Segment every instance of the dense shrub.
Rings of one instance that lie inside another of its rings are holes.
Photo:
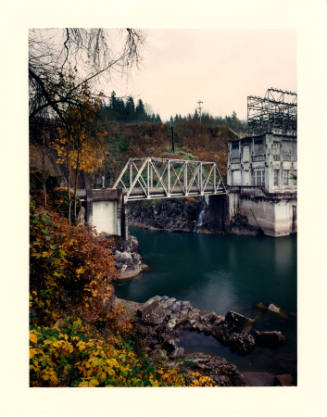
[[[73,226],[69,225],[67,220],[56,213],[44,209],[38,206],[32,200],[30,218],[30,290],[32,319],[37,320],[38,323],[48,323],[48,320],[55,319],[56,310],[63,308],[67,309],[83,305],[89,312],[100,313],[97,303],[101,292],[101,307],[104,301],[109,301],[112,294],[112,287],[109,282],[115,277],[115,269],[109,241],[103,240],[99,241],[94,231],[82,225]]]
[[[30,238],[30,385],[37,387],[47,386],[51,387],[68,386],[72,387],[137,386],[213,386],[211,379],[178,367],[172,367],[163,361],[153,361],[143,353],[142,341],[133,330],[132,324],[122,307],[112,302],[113,290],[111,280],[115,278],[115,269],[111,249],[112,242],[107,239],[100,239],[93,230],[81,225],[73,226],[69,225],[67,219],[55,212],[44,209],[33,199],[31,203]]]

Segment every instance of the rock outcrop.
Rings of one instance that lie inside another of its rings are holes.
[[[217,313],[198,309],[192,306],[190,302],[177,300],[172,297],[158,295],[151,298],[144,303],[138,303],[126,300],[116,299],[117,302],[125,306],[129,316],[134,318],[137,331],[142,338],[147,353],[152,357],[165,359],[175,363],[181,359],[190,363],[194,371],[198,371],[203,375],[210,376],[219,386],[235,386],[250,385],[234,364],[229,363],[226,359],[213,355],[197,352],[185,355],[184,350],[180,345],[180,332],[186,329],[201,332],[207,335],[212,335],[221,343],[228,346],[233,351],[239,354],[249,354],[257,344],[273,347],[285,342],[285,336],[279,331],[259,331],[252,328],[254,320],[238,313],[230,311],[224,316],[218,315]]]
[[[255,339],[250,333],[253,321],[253,320],[246,317],[240,314],[233,312],[228,312],[226,316],[224,321],[218,326],[213,329],[212,335],[222,343],[226,345],[230,346],[231,350],[237,353],[245,354],[250,352],[254,349],[255,345]]]
[[[177,231],[189,232],[193,231],[197,223],[201,204],[201,200],[190,198],[186,199],[171,199],[144,201],[138,201],[129,203],[128,221],[129,225],[155,230]]]
[[[125,279],[132,278],[138,275],[139,273],[148,268],[147,265],[143,264],[141,256],[139,252],[139,245],[136,236],[131,236],[126,240],[120,240],[116,246],[113,251],[115,262],[116,269],[119,271],[119,279]]]
[[[224,358],[207,354],[200,352],[188,354],[185,356],[185,360],[192,364],[193,371],[197,371],[203,375],[208,376],[213,380],[220,386],[243,386],[247,384],[244,377],[235,365],[229,362]]]
[[[183,350],[179,345],[179,334],[181,329],[187,329],[202,332],[207,335],[212,335],[221,343],[230,347],[231,350],[239,354],[246,354],[251,352],[254,348],[256,343],[272,346],[276,346],[285,341],[285,337],[279,331],[263,332],[252,330],[252,325],[254,320],[235,312],[228,312],[225,317],[217,314],[215,312],[203,311],[193,307],[188,301],[179,301],[174,298],[156,296],[151,298],[145,303],[140,305],[137,311],[138,320],[137,325],[139,331],[143,336],[150,353],[155,352],[160,355],[167,356],[171,358],[175,358],[183,355]]]
[[[254,331],[254,336],[256,343],[257,343],[263,346],[274,347],[279,345],[285,343],[286,339],[282,332],[278,331]]]
[[[225,233],[226,219],[226,197],[223,195],[200,199],[191,197],[178,199],[174,198],[169,199],[146,201],[137,201],[129,203],[128,221],[130,225],[145,228],[152,230],[164,230],[174,232],[185,232],[218,233],[218,234]]]
[[[280,314],[280,308],[273,304],[270,304],[267,308],[267,310],[271,312],[276,314]]]

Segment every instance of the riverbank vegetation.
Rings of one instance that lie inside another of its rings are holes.
[[[63,386],[80,387],[115,386],[211,386],[214,382],[209,378],[193,372],[182,361],[173,366],[164,360],[154,360],[145,354],[144,347],[134,327],[133,322],[122,307],[115,300],[112,282],[117,277],[111,249],[112,243],[110,239],[104,239],[96,235],[95,231],[83,225],[70,225],[64,215],[67,211],[62,200],[56,201],[56,189],[52,193],[46,209],[42,204],[43,200],[42,190],[34,190],[31,196],[30,215],[30,385],[36,387],[45,386],[56,387]]]

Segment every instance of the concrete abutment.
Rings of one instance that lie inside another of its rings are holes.
[[[86,194],[85,207],[86,211],[85,216],[85,221],[90,225],[95,227],[98,233],[102,233],[119,236],[124,239],[128,239],[128,231],[127,208],[123,198],[123,191],[120,189],[93,189],[91,190],[87,190]]]

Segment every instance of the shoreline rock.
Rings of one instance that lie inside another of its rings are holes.
[[[115,281],[131,279],[137,276],[142,272],[147,269],[149,269],[148,265],[144,264],[141,256],[139,252],[139,246],[137,238],[134,236],[130,236],[127,240],[119,239],[113,249],[113,253],[115,262],[115,266],[118,273],[118,276]]]
[[[281,311],[280,308],[273,304],[269,304],[269,307],[268,305],[267,310],[271,312],[276,314],[280,314]]]
[[[180,345],[180,332],[186,329],[214,336],[218,342],[227,346],[234,352],[240,354],[247,354],[253,351],[256,345],[275,347],[285,342],[286,338],[280,331],[261,331],[251,328],[255,320],[238,313],[230,311],[224,316],[218,315],[217,313],[198,309],[192,306],[190,302],[177,300],[173,297],[155,295],[143,303],[139,303],[127,300],[116,298],[116,302],[124,306],[129,317],[134,319],[137,331],[144,342],[146,351],[151,357],[159,358],[177,363],[181,359],[193,363],[194,368],[198,368],[205,375],[209,376],[222,386],[236,386],[253,385],[248,382],[255,379],[245,378],[235,365],[220,357],[199,352],[185,354],[184,350]],[[282,383],[287,383],[289,379],[283,379]]]

